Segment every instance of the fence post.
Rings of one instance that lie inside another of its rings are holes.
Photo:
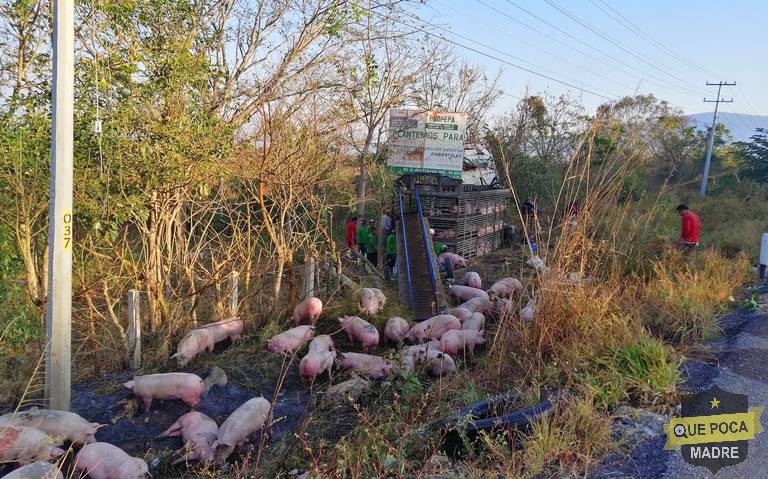
[[[229,290],[230,294],[229,303],[229,310],[230,316],[235,316],[237,315],[239,300],[239,271],[232,271],[230,275],[229,282]]]
[[[303,285],[302,298],[305,299],[314,296],[315,284],[315,261],[314,257],[310,257],[305,258],[303,271],[304,275],[303,281]]]
[[[141,331],[140,308],[140,302],[139,291],[132,289],[128,291],[127,299],[128,321],[127,343],[126,354],[126,359],[131,369],[139,369],[141,366]]]

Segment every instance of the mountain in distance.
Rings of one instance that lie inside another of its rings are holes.
[[[723,124],[729,129],[734,141],[750,141],[750,137],[756,133],[756,128],[764,128],[768,131],[768,115],[751,115],[728,112],[718,112],[717,122]],[[699,113],[687,116],[697,131],[704,131],[711,126],[713,111],[706,113]]]

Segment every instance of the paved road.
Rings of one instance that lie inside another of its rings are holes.
[[[768,411],[768,285],[753,290],[760,294],[760,308],[752,313],[734,312],[722,318],[720,324],[724,332],[720,339],[707,344],[707,349],[714,359],[710,361],[693,360],[686,363],[683,370],[688,378],[686,387],[695,392],[703,391],[714,385],[730,392],[749,395],[749,407],[764,406]],[[600,479],[638,479],[716,478],[720,479],[743,478],[755,479],[768,477],[768,414],[764,413],[761,421],[766,430],[749,443],[749,452],[746,460],[740,464],[722,469],[715,475],[705,468],[692,466],[684,461],[680,452],[662,450],[666,437],[662,433],[641,442],[634,447],[628,456],[612,457],[588,476]]]

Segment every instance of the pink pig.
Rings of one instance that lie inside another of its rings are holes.
[[[461,352],[468,351],[471,357],[474,353],[474,346],[485,343],[485,340],[483,336],[484,332],[475,330],[453,330],[445,333],[441,339],[441,351],[455,356]]]
[[[313,384],[317,376],[327,371],[332,380],[332,371],[334,360],[337,354],[333,351],[310,351],[300,362],[299,371],[302,381]]]
[[[426,353],[426,359],[429,373],[434,376],[441,376],[452,373],[456,370],[455,362],[449,354],[433,349],[428,349]]]
[[[0,463],[5,462],[16,462],[24,464],[41,460],[46,460],[64,455],[65,451],[58,447],[63,443],[62,439],[53,437],[39,430],[29,427],[8,425],[0,428]]]
[[[458,254],[452,253],[441,253],[438,258],[439,262],[444,264],[448,261],[450,261],[454,269],[458,269],[466,267],[466,260]]]
[[[314,325],[322,313],[323,305],[322,301],[315,297],[309,297],[297,305],[294,309],[291,319],[294,325],[297,326],[301,324],[309,324]]]
[[[166,400],[179,399],[192,408],[197,407],[204,389],[204,382],[198,375],[187,373],[162,373],[134,377],[134,379],[123,384],[136,395],[142,398],[146,410],[149,410],[153,399]]]
[[[464,285],[470,287],[479,289],[482,288],[482,281],[480,275],[476,272],[466,272],[463,278]]]
[[[6,475],[1,479],[64,479],[64,477],[57,465],[46,462],[34,462],[34,463],[21,467]]]
[[[321,335],[314,337],[309,344],[308,348],[308,352],[315,352],[332,351],[335,349],[333,341],[331,336],[327,335]]]
[[[386,297],[381,290],[374,288],[362,288],[357,293],[357,299],[359,311],[367,315],[375,315],[382,311],[386,302]]]
[[[477,298],[488,300],[489,298],[488,293],[480,289],[475,288],[467,286],[456,285],[454,284],[449,287],[450,294],[454,296],[458,299],[462,301],[466,301],[470,299]]]
[[[473,312],[480,312],[487,316],[493,313],[494,309],[494,303],[488,299],[480,298],[472,298],[459,305],[458,307],[467,309]]]
[[[487,291],[490,297],[494,297],[509,298],[517,295],[523,292],[524,288],[521,282],[515,278],[511,277],[507,277],[495,282]]]
[[[361,343],[363,347],[363,351],[367,352],[369,348],[378,346],[379,340],[379,333],[375,326],[357,316],[345,316],[337,319],[351,341],[357,341]]]
[[[187,461],[199,461],[203,463],[208,463],[213,459],[214,455],[213,443],[218,439],[218,426],[211,418],[200,412],[193,411],[182,416],[172,425],[168,429],[158,436],[157,438],[181,436],[185,442],[185,446],[178,453],[185,452],[182,456],[175,460],[172,464],[176,464]]]
[[[100,424],[89,422],[77,414],[71,412],[45,409],[34,409],[19,411],[0,416],[0,432],[6,425],[24,426],[36,429],[55,437],[62,437],[67,440],[81,444],[93,441],[95,433]]]
[[[398,344],[402,343],[406,335],[410,328],[410,326],[406,320],[400,317],[392,317],[387,321],[384,332],[385,339],[390,342]]]
[[[273,336],[267,343],[268,350],[275,353],[293,354],[298,349],[313,338],[314,334],[314,326],[306,325],[296,327],[292,328],[282,333]]]
[[[212,336],[214,344],[222,341],[228,338],[233,342],[239,340],[243,330],[244,325],[243,322],[239,317],[235,316],[214,323],[210,323],[202,326],[200,329],[207,329]]]
[[[390,371],[394,368],[395,365],[381,357],[372,355],[350,352],[345,353],[337,353],[340,367],[351,369],[360,374],[375,379],[379,379],[387,377]]]
[[[459,319],[451,315],[439,315],[418,323],[409,330],[407,337],[410,342],[415,344],[422,343],[428,339],[439,339],[447,331],[455,329],[461,329],[461,323]]]
[[[74,476],[81,477],[82,471],[86,473],[90,479],[142,479],[150,476],[147,464],[144,460],[130,456],[121,449],[111,444],[103,442],[96,442],[85,445],[76,456],[74,470],[79,473]]]
[[[400,351],[400,358],[404,370],[408,372],[415,372],[418,366],[427,361],[427,351],[431,349],[439,351],[440,346],[440,342],[436,340],[433,340],[426,343],[404,347]]]
[[[484,329],[485,321],[485,316],[481,313],[473,313],[471,318],[467,320],[462,323],[462,330],[473,330],[480,331]]]
[[[496,300],[496,310],[501,316],[506,317],[513,315],[516,309],[516,303],[508,299],[502,299],[504,298]]]
[[[214,347],[214,342],[213,337],[208,329],[201,328],[190,330],[181,341],[177,347],[177,353],[170,357],[177,359],[179,367],[184,367],[195,357],[199,354],[205,351],[212,352]]]
[[[224,422],[219,429],[218,439],[213,445],[218,463],[223,464],[236,447],[242,447],[245,443],[249,436],[264,428],[269,426],[271,410],[271,403],[262,397],[257,397],[247,401],[235,410]]]
[[[443,314],[451,315],[456,317],[463,322],[471,318],[473,313],[471,310],[461,307],[457,307],[455,308],[450,308],[445,310]]]

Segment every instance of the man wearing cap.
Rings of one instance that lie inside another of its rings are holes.
[[[701,227],[699,216],[690,210],[686,204],[680,204],[676,209],[681,217],[681,233],[678,241],[678,245],[683,252],[687,254],[689,253],[698,246]]]

